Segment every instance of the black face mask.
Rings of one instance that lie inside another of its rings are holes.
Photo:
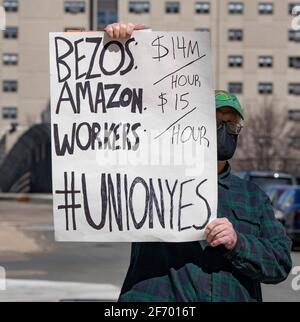
[[[226,124],[223,123],[221,127],[217,130],[217,147],[218,159],[219,161],[223,161],[231,159],[233,156],[237,146],[237,141],[238,135],[233,134],[229,133],[228,132]]]

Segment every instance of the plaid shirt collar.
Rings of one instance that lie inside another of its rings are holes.
[[[227,189],[229,189],[230,179],[229,181],[231,172],[231,167],[228,161],[227,161],[225,166],[223,170],[219,175],[218,173],[218,183],[222,186]]]

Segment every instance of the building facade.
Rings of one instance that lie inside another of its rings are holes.
[[[107,24],[115,21],[142,22],[157,31],[210,31],[213,57],[215,88],[226,89],[236,93],[243,103],[251,108],[255,108],[266,98],[274,99],[284,106],[286,113],[294,120],[300,120],[300,30],[293,29],[293,19],[292,10],[300,4],[300,0],[207,0],[203,1],[193,0],[180,0],[174,1],[156,0],[0,0],[0,5],[6,10],[6,28],[0,37],[0,142],[5,142],[7,151],[21,133],[33,124],[40,120],[41,113],[49,106],[49,64],[48,33],[52,31],[63,31],[67,29],[101,29]],[[3,140],[3,133],[14,132],[6,136]]]
[[[226,89],[237,94],[245,108],[246,116],[270,105],[280,111],[278,118],[286,119],[287,128],[292,130],[282,131],[283,140],[277,140],[275,131],[271,133],[267,129],[278,125],[282,126],[282,122],[276,121],[272,116],[272,124],[268,124],[265,131],[252,136],[252,145],[248,142],[250,130],[249,121],[239,140],[240,147],[233,164],[235,169],[253,169],[253,163],[266,169],[265,164],[271,164],[272,157],[277,159],[272,163],[278,165],[269,165],[270,169],[284,169],[291,171],[300,176],[300,37],[300,1],[290,0],[190,0],[163,1],[151,0],[118,0],[119,20],[137,23],[144,23],[154,31],[210,31],[213,57],[214,80],[216,89]],[[262,142],[273,142],[272,144],[264,143],[261,149],[256,148]],[[264,124],[269,123],[269,118],[264,116]],[[288,150],[285,156],[277,156]],[[283,148],[277,148],[283,143]],[[285,150],[286,145],[291,147]]]
[[[268,96],[273,96],[287,104],[291,114],[296,115],[291,111],[300,110],[300,30],[292,30],[292,24],[293,16],[291,12],[293,7],[300,6],[300,1],[282,0],[263,1],[257,0],[209,0],[203,1],[191,0],[163,1],[151,0],[147,1],[125,0],[119,0],[118,7],[120,20],[138,23],[143,22],[154,30],[169,31],[198,31],[209,30],[211,34],[215,83],[215,87],[229,90],[236,93],[244,103],[256,105],[258,99]]]
[[[6,29],[1,32],[0,40],[0,135],[11,132],[13,127],[17,130],[6,137],[6,150],[8,150],[22,133],[32,125],[40,120],[42,111],[46,109],[49,104],[50,95],[49,92],[49,45],[48,47],[49,32],[60,31],[77,28],[89,29],[91,24],[90,17],[90,1],[36,0],[1,0],[0,3],[4,8],[6,12]]]

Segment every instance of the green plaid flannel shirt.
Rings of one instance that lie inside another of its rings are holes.
[[[218,217],[227,217],[233,225],[237,233],[238,239],[235,248],[228,252],[224,246],[212,247],[208,246],[206,241],[179,243],[162,243],[156,242],[136,243],[132,244],[130,265],[120,294],[119,301],[185,302],[198,301],[210,302],[215,301],[262,301],[260,283],[276,284],[287,278],[292,266],[290,254],[291,242],[286,235],[282,224],[275,219],[272,206],[267,196],[255,184],[232,175],[229,163],[227,163],[225,169],[218,177]]]

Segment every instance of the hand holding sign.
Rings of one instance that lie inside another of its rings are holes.
[[[230,221],[226,218],[218,218],[214,220],[206,227],[205,232],[206,239],[210,246],[214,247],[218,246],[222,244],[229,250],[233,249],[235,247],[237,240],[237,235]]]
[[[104,29],[111,38],[119,39],[120,38],[127,38],[131,36],[134,30],[140,30],[145,28],[145,26],[146,25],[142,24],[124,23],[120,22],[122,23],[116,23],[107,25]]]

